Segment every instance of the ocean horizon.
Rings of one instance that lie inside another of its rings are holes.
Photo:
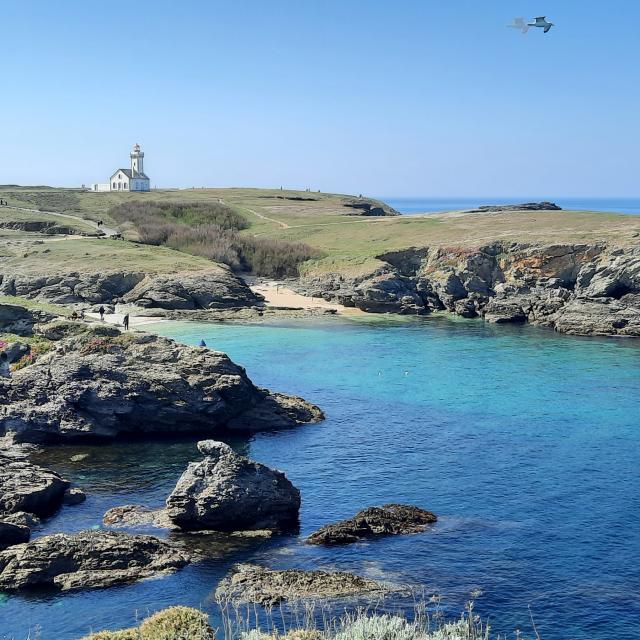
[[[521,204],[519,203],[548,201],[553,202],[565,210],[592,211],[630,215],[640,215],[640,197],[616,198],[541,197],[537,196],[504,198],[506,197],[472,197],[466,198],[444,197],[386,197],[382,196],[378,198],[388,204],[401,213],[408,215],[422,213],[436,213],[471,209],[487,205]]]

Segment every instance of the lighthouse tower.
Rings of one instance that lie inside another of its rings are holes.
[[[141,151],[140,145],[136,143],[133,148],[132,152],[130,153],[131,163],[131,170],[132,178],[137,177],[137,174],[144,174],[144,169],[143,165],[144,159],[144,152]]]

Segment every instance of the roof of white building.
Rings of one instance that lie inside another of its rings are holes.
[[[137,172],[133,172],[129,169],[120,168],[113,173],[111,177],[120,172],[124,173],[128,178],[133,179],[145,179],[149,180],[149,177],[145,173]]]

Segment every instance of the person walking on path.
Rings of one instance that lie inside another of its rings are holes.
[[[123,326],[126,332],[127,331],[129,330],[129,319],[130,321],[129,313],[128,313],[124,315],[123,320]]]
[[[99,311],[100,317],[100,319],[103,323],[104,319],[105,309],[103,306],[100,306]]]

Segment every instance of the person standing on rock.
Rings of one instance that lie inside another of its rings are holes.
[[[99,309],[100,319],[102,321],[104,321],[105,308],[102,306],[101,305]]]
[[[123,326],[125,330],[125,331],[129,330],[129,323],[130,319],[129,314],[128,312],[123,318]]]
[[[2,351],[0,354],[0,377],[10,378],[11,375],[8,356],[6,352]]]

